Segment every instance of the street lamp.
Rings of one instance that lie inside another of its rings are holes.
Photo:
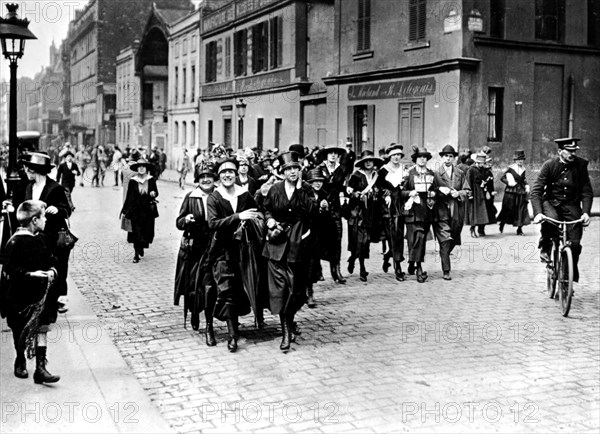
[[[0,17],[0,40],[4,57],[9,60],[10,66],[10,90],[9,113],[9,153],[7,187],[9,195],[12,194],[14,183],[19,180],[19,176],[17,172],[17,80],[17,60],[21,58],[24,54],[25,40],[30,39],[37,39],[35,35],[27,28],[29,23],[29,19],[19,19],[17,15],[18,4],[10,3],[5,5],[9,12],[4,19]]]
[[[236,104],[237,113],[238,117],[238,147],[239,149],[243,148],[244,124],[243,120],[246,113],[246,109],[247,105],[241,97],[240,99]]]

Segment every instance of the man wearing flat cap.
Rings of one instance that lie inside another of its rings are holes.
[[[593,199],[593,192],[587,166],[589,161],[576,156],[580,139],[570,137],[555,140],[558,146],[558,155],[544,163],[531,191],[531,201],[534,213],[534,223],[542,223],[539,245],[541,252],[541,261],[550,262],[550,251],[553,238],[558,236],[558,229],[555,225],[543,221],[546,216],[560,221],[570,221],[582,218],[584,222],[567,226],[567,240],[571,242],[574,264],[574,281],[578,283],[579,273],[577,265],[581,250],[580,241],[582,237],[583,227],[589,225],[591,208]]]

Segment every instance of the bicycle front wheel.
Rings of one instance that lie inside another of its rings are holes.
[[[557,263],[558,261],[557,248],[554,243],[550,253],[550,262],[546,263],[547,279],[547,291],[549,298],[554,298],[556,289],[557,277]]]
[[[559,297],[562,314],[564,317],[568,316],[570,310],[573,293],[573,261],[571,249],[566,246],[561,253],[561,258],[559,266],[559,272],[558,285]]]

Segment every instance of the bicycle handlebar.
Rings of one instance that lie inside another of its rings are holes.
[[[576,220],[570,221],[559,221],[546,216],[542,219],[544,221],[548,221],[557,224],[564,224],[569,225],[576,224],[582,222],[583,222],[583,218],[580,218]]]

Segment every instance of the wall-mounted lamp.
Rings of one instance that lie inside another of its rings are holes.
[[[245,103],[243,99],[240,99],[236,104],[236,105],[238,116],[241,120],[242,119],[245,117],[247,104]]]

